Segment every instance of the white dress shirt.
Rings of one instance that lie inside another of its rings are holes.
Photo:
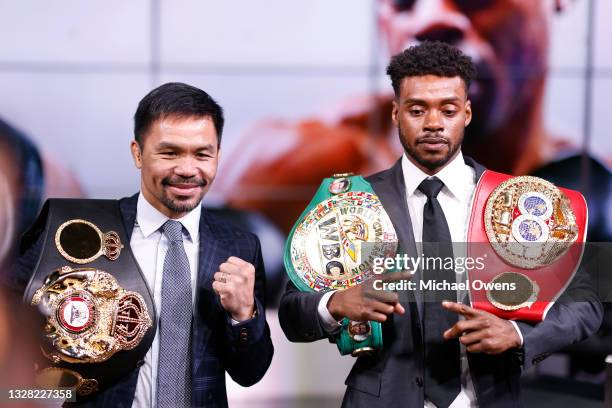
[[[475,188],[475,170],[465,163],[461,150],[456,157],[451,161],[435,175],[443,182],[444,186],[437,196],[438,201],[444,212],[446,218],[453,243],[454,257],[466,257],[467,226],[472,205],[472,199]],[[402,169],[406,192],[406,197],[410,218],[417,247],[418,255],[422,252],[423,209],[428,198],[417,188],[424,179],[431,177],[416,166],[404,155],[402,159]],[[477,407],[475,393],[469,369],[465,346],[460,345],[461,373],[461,391],[451,405],[450,408],[469,407]],[[333,292],[328,292],[321,299],[318,306],[318,311],[323,327],[328,333],[332,333],[340,328],[340,322],[336,321],[327,309],[327,304]],[[464,282],[467,278],[462,274],[456,274],[456,282]],[[467,293],[457,290],[458,302],[462,300]],[[523,340],[522,335],[515,322],[511,321],[518,333],[522,344]],[[425,408],[436,407],[431,401],[425,400]]]
[[[137,215],[130,242],[131,249],[149,287],[152,291],[154,303],[159,317],[161,309],[162,278],[164,261],[168,246],[168,240],[161,228],[168,218],[156,209],[145,199],[143,195],[139,194],[137,206]],[[131,407],[146,408],[156,407],[156,403],[159,345],[159,331],[158,331],[140,369],[135,396]],[[182,218],[177,219],[183,226],[183,244],[188,258],[191,274],[192,300],[195,302],[199,246],[199,227],[201,211],[201,206],[199,205]]]
[[[467,226],[472,203],[472,198],[475,188],[475,172],[473,168],[465,164],[461,151],[451,161],[435,175],[445,185],[436,197],[444,213],[450,232],[452,242],[459,244],[453,246],[453,253],[455,257],[465,257],[465,245],[460,244],[467,242]],[[406,197],[418,253],[422,252],[423,218],[423,208],[428,198],[417,188],[421,182],[430,176],[414,165],[405,154],[402,158],[402,168],[406,190]],[[468,407],[477,407],[473,384],[469,370],[465,346],[460,343],[461,391],[450,406],[451,408]],[[461,282],[465,281],[465,277],[456,273],[456,281]],[[436,407],[431,401],[425,400],[425,407]],[[465,293],[457,291],[458,300],[460,303]]]

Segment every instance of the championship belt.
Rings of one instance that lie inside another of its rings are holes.
[[[582,256],[588,218],[586,201],[579,192],[558,187],[543,179],[530,176],[514,177],[486,170],[480,179],[475,190],[468,232],[468,258],[483,257],[485,267],[481,269],[469,268],[470,294],[473,307],[490,312],[504,319],[534,322],[542,321],[550,308],[563,292],[574,276],[580,264]],[[475,280],[483,282],[475,286]]]
[[[24,295],[24,302],[36,308],[41,317],[40,348],[48,364],[38,368],[36,378],[37,384],[44,388],[72,387],[76,389],[77,396],[84,398],[111,385],[141,365],[155,335],[155,310],[151,293],[130,249],[118,202],[114,200],[85,200],[53,199],[46,202],[33,228],[24,237],[24,246],[31,246],[36,239],[42,240],[42,252]]]
[[[346,289],[359,284],[373,275],[374,258],[394,257],[397,250],[397,237],[391,221],[369,183],[360,176],[353,176],[349,174],[339,174],[324,180],[311,201],[299,218],[290,233],[285,247],[284,264],[290,279],[299,290],[315,292]],[[370,353],[382,347],[382,331],[380,323],[365,321],[361,323],[344,318],[340,332],[336,337],[336,343],[342,355],[350,354],[356,356],[362,353]]]

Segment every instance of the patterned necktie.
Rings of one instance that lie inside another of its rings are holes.
[[[448,407],[459,393],[461,388],[460,375],[460,362],[459,343],[457,339],[449,340],[444,340],[443,333],[457,322],[457,315],[441,307],[441,300],[457,301],[457,294],[455,290],[428,291],[423,292],[424,302],[424,334],[425,376],[424,381],[426,397],[439,408]],[[436,177],[424,180],[417,188],[428,197],[423,212],[423,253],[426,259],[434,257],[444,259],[453,256],[451,235],[444,213],[437,199],[438,194],[445,184]],[[434,280],[439,283],[446,281],[454,284],[456,280],[454,270],[441,268],[436,264],[433,268],[429,268],[422,273],[425,280]]]
[[[163,226],[163,232],[169,241],[163,267],[161,311],[159,321],[159,332],[160,338],[159,359],[157,383],[157,404],[158,408],[175,407],[186,407],[191,406],[191,346],[192,300],[191,275],[188,259],[183,245],[182,232],[182,225],[179,221],[169,220]]]

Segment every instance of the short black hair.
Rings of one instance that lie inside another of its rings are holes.
[[[142,148],[142,139],[153,123],[158,120],[173,116],[181,118],[196,117],[210,117],[215,127],[218,145],[220,147],[224,122],[224,117],[222,108],[209,94],[198,88],[180,82],[172,82],[161,85],[150,92],[140,101],[134,117],[134,133],[135,139]]]
[[[471,58],[463,53],[459,49],[448,44],[438,41],[426,41],[418,45],[412,46],[400,53],[392,57],[386,72],[390,76],[393,88],[396,96],[400,95],[401,82],[404,78],[417,76],[432,75],[443,77],[452,77],[459,76],[464,81],[467,91],[473,78],[475,77],[476,70]]]

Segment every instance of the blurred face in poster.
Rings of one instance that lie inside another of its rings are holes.
[[[36,145],[24,134],[0,118],[0,268],[3,260],[5,265],[11,263],[19,236],[28,229],[35,219],[42,204],[43,197],[79,197],[83,195],[80,185],[75,175],[64,167],[61,162],[43,156]]]
[[[17,202],[19,198],[17,188],[20,176],[17,164],[15,163],[10,154],[12,150],[0,138],[0,269],[9,262],[8,257],[10,251],[13,245],[13,239],[16,234],[17,215],[15,210]]]
[[[531,117],[537,115],[546,69],[550,12],[553,8],[552,1],[514,0],[379,0],[379,25],[391,56],[424,40],[439,40],[457,47],[473,58],[479,74],[470,89],[470,95],[476,115],[466,135],[466,144],[490,143],[494,132],[496,138],[502,137],[496,132],[518,117]],[[522,150],[529,132],[514,132],[512,143]]]

